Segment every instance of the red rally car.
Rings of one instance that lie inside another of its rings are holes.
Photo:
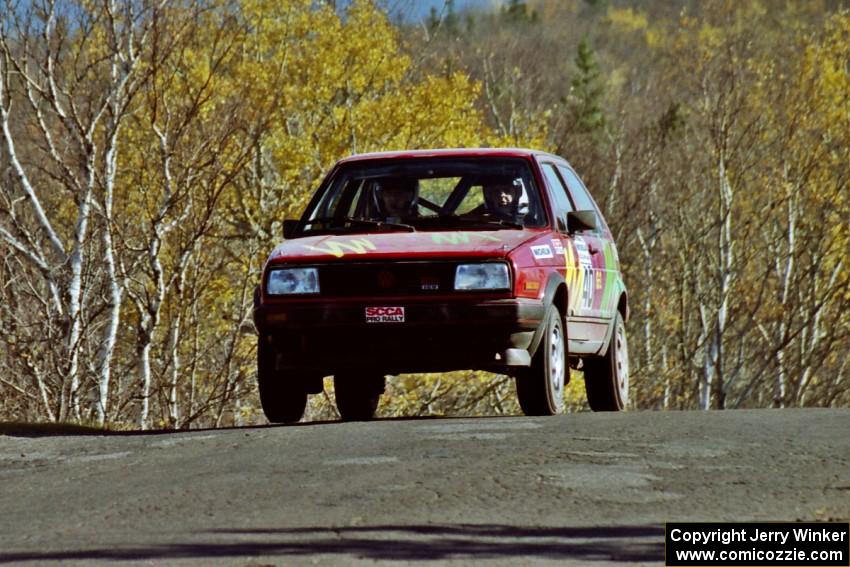
[[[564,410],[563,391],[571,366],[583,368],[589,405],[594,411],[623,409],[628,399],[628,353],[624,323],[628,318],[628,300],[612,235],[594,201],[569,163],[556,155],[526,149],[456,149],[389,152],[355,155],[335,164],[298,220],[284,221],[285,242],[270,253],[255,296],[254,320],[258,331],[258,383],[263,410],[271,422],[296,422],[302,417],[308,395],[322,392],[324,376],[333,376],[339,414],[348,421],[373,417],[388,374],[478,369],[514,376],[519,403],[527,415],[552,415]]]

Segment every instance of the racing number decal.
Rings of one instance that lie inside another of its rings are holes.
[[[585,266],[583,267],[584,274],[584,284],[582,292],[582,308],[587,310],[592,309],[593,301],[593,287],[590,283],[593,281],[592,272],[592,268]]]
[[[593,307],[595,280],[593,276],[593,272],[591,256],[589,252],[589,248],[585,240],[581,237],[576,236],[574,240],[578,258],[578,269],[581,273],[583,277],[580,278],[581,294],[581,303],[580,308],[590,311]]]

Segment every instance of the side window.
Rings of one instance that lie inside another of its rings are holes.
[[[351,179],[346,182],[338,178],[325,192],[320,203],[318,204],[310,218],[312,220],[324,218],[331,218],[338,212],[337,209],[341,206],[345,199],[343,198],[359,191],[360,180]]]
[[[572,170],[566,167],[559,165],[558,170],[566,182],[573,200],[575,202],[577,210],[597,210],[593,201],[583,184]]]
[[[568,196],[566,188],[563,182],[555,170],[555,165],[548,163],[543,163],[542,170],[552,191],[557,211],[557,216],[560,218],[565,216],[567,212],[575,210],[572,205]]]

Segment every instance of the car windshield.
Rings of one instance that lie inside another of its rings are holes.
[[[520,158],[479,157],[475,158],[420,158],[416,159],[357,162],[343,166],[325,186],[325,190],[304,214],[301,226],[302,233],[318,233],[437,230],[456,228],[475,230],[506,230],[546,226],[546,219],[539,193],[527,161]]]

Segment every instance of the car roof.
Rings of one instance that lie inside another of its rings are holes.
[[[339,165],[353,162],[373,160],[408,159],[435,157],[517,157],[528,158],[534,156],[545,156],[559,159],[563,159],[556,155],[538,150],[519,148],[446,148],[438,149],[402,150],[356,154],[340,160]]]

